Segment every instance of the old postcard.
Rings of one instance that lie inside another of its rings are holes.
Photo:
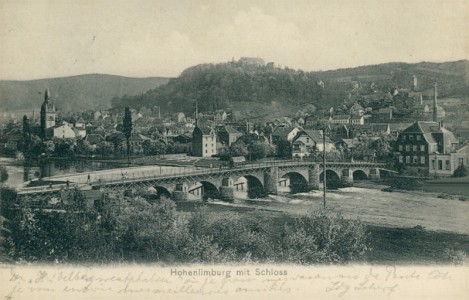
[[[429,0],[235,1],[190,0],[92,1],[0,0],[0,200],[1,208],[0,297],[7,299],[156,299],[322,298],[327,299],[462,299],[468,297],[469,205],[469,70],[467,0]]]

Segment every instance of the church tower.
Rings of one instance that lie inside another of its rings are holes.
[[[437,122],[437,84],[435,81],[434,86],[434,90],[433,107],[433,121],[436,122]]]
[[[42,105],[41,104],[40,119],[41,133],[43,138],[47,137],[46,136],[46,131],[47,129],[55,126],[56,116],[56,111],[55,107],[51,101],[50,100],[50,94],[49,89],[46,89],[45,92],[44,101]]]

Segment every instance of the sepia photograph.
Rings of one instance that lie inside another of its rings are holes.
[[[75,0],[0,0],[0,297],[6,299],[211,299],[270,298],[379,299],[465,299],[469,293],[469,2],[465,0],[329,0],[249,0],[229,1],[201,0]]]

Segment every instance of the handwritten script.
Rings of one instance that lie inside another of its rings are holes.
[[[466,269],[429,267],[421,268],[405,268],[392,266],[382,267],[362,266],[341,268],[335,267],[325,267],[259,266],[194,266],[160,267],[145,266],[137,267],[79,267],[63,266],[21,267],[4,265],[1,270],[1,296],[8,300],[15,299],[33,299],[37,297],[51,298],[55,296],[71,299],[80,299],[92,296],[101,299],[127,295],[140,296],[168,295],[179,296],[187,295],[202,296],[244,295],[250,294],[295,295],[321,295],[339,297],[356,297],[374,295],[382,297],[391,297],[423,283],[432,287],[429,292],[434,288],[460,284],[464,285],[464,274],[468,274]]]

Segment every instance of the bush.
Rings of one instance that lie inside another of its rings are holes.
[[[453,176],[456,177],[463,177],[467,176],[467,171],[465,167],[463,166],[465,165],[461,165],[454,171]]]
[[[111,200],[103,198],[95,209],[75,204],[67,205],[67,213],[53,213],[25,208],[16,209],[10,216],[11,239],[6,240],[9,244],[7,252],[12,259],[29,261],[92,262],[141,261],[150,262],[161,261],[168,262],[211,263],[236,262],[290,262],[303,264],[322,263],[343,263],[360,260],[368,249],[365,228],[361,221],[345,220],[339,213],[329,212],[311,213],[307,216],[277,220],[265,212],[257,211],[243,213],[227,212],[212,212],[203,207],[191,213],[177,211],[175,203],[163,197],[150,203],[140,196],[128,201],[113,205]],[[9,205],[16,205],[14,191],[2,190],[2,199],[10,199]]]
[[[4,182],[8,179],[9,175],[5,167],[1,166],[0,167],[0,182]]]
[[[322,211],[318,213],[311,213],[304,217],[298,218],[294,227],[288,226],[285,227],[282,247],[285,260],[303,264],[316,263],[344,263],[362,259],[369,249],[365,227],[359,220],[345,220],[341,214],[331,211]]]

